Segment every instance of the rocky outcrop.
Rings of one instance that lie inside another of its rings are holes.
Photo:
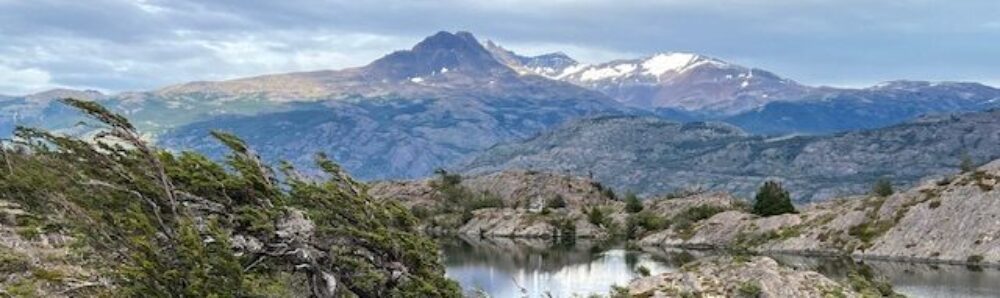
[[[693,295],[700,297],[861,297],[860,293],[820,274],[812,271],[797,270],[779,265],[775,260],[767,257],[708,257],[684,265],[679,272],[673,272],[637,279],[628,285],[628,294],[632,297],[685,297]]]
[[[461,186],[478,193],[489,193],[497,196],[504,201],[506,206],[515,208],[532,209],[539,212],[547,202],[557,197],[561,197],[569,208],[575,209],[595,204],[606,204],[609,200],[604,186],[590,179],[581,177],[534,171],[512,170],[483,175],[464,177],[461,182]],[[386,181],[370,183],[369,193],[374,197],[394,199],[406,206],[429,205],[442,199],[432,186],[434,179],[412,181]]]
[[[927,182],[918,187],[886,197],[862,197],[848,198],[807,206],[795,214],[761,217],[741,211],[722,212],[695,224],[691,231],[664,230],[649,235],[640,240],[640,244],[647,246],[710,247],[737,248],[760,252],[848,255],[864,258],[995,265],[1000,263],[1000,227],[997,223],[1000,213],[1000,162],[995,161],[969,173]]]
[[[609,236],[608,226],[596,225],[590,222],[586,212],[593,208],[600,208],[614,224],[620,225],[624,223],[624,204],[616,199],[609,190],[587,178],[532,171],[509,171],[485,175],[463,178],[459,185],[470,194],[479,194],[499,199],[503,205],[469,210],[467,218],[459,218],[462,211],[454,210],[435,215],[424,222],[433,233],[456,233],[465,235],[507,237],[547,238],[558,237],[561,229],[566,230],[569,224],[575,236],[585,238],[601,238]],[[445,204],[461,204],[461,202],[449,202],[445,193],[435,187],[437,178],[419,181],[404,181],[378,182],[372,184],[368,192],[377,198],[396,201],[412,209],[434,210],[449,209]],[[461,201],[473,200],[476,198],[457,198]]]

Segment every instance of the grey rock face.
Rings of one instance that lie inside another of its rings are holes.
[[[845,133],[828,136],[769,138],[747,135],[739,129],[726,124],[702,123],[680,124],[653,118],[633,117],[614,117],[576,121],[522,142],[497,146],[476,157],[462,167],[470,173],[485,173],[508,169],[549,169],[584,176],[591,174],[598,180],[620,190],[631,190],[646,194],[655,194],[696,186],[712,190],[728,191],[749,198],[766,179],[780,180],[800,203],[866,192],[878,177],[888,177],[898,186],[910,187],[924,177],[954,173],[958,170],[959,158],[966,153],[978,162],[1000,158],[1000,109],[986,112],[939,116],[876,130]]]
[[[685,265],[680,272],[665,273],[636,280],[628,285],[628,294],[633,297],[681,297],[687,295],[694,295],[704,297],[742,297],[747,296],[766,297],[825,297],[837,292],[839,297],[862,297],[850,287],[842,285],[814,271],[797,270],[779,265],[775,260],[767,257],[756,257],[743,261],[728,257],[710,257]]]
[[[696,224],[692,234],[684,235],[670,229],[644,237],[639,243],[650,246],[723,247],[738,247],[764,252],[849,255],[863,258],[982,264],[1000,264],[1000,227],[997,223],[1000,213],[1000,160],[980,168],[976,171],[925,183],[915,188],[886,197],[859,197],[820,203],[802,208],[798,214],[787,214],[764,218],[738,211],[723,212]]]

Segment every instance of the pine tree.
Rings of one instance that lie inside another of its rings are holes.
[[[794,206],[792,205],[789,193],[783,189],[779,182],[772,181],[766,181],[758,191],[756,195],[754,204],[752,210],[754,214],[765,216],[770,216],[796,212]]]

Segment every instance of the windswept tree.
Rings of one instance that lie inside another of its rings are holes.
[[[316,156],[316,165],[325,175],[308,180],[286,164],[279,178],[240,138],[216,131],[213,136],[231,150],[223,165],[191,151],[176,155],[149,145],[126,119],[93,102],[67,99],[62,102],[81,111],[99,124],[92,139],[83,140],[29,128],[17,128],[16,145],[0,147],[7,170],[0,173],[0,200],[17,203],[32,214],[44,216],[46,230],[76,236],[87,260],[81,262],[101,275],[87,293],[64,292],[59,295],[129,297],[264,297],[287,296],[335,297],[459,297],[458,285],[444,277],[435,243],[417,233],[416,219],[399,204],[370,199],[364,185],[353,180],[341,167],[321,154]],[[67,287],[76,292],[80,287]]]
[[[767,181],[759,189],[755,197],[755,201],[752,208],[752,213],[762,216],[770,216],[796,212],[791,200],[789,192],[783,189],[779,182],[773,181]]]

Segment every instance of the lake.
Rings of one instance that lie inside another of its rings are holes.
[[[493,297],[586,297],[592,294],[607,294],[614,285],[623,286],[640,275],[639,271],[643,268],[653,274],[675,271],[682,264],[708,252],[678,250],[638,251],[627,250],[620,242],[600,242],[581,240],[572,245],[553,245],[550,240],[534,239],[507,239],[501,238],[481,239],[473,237],[469,238],[439,238],[448,277],[458,281],[467,293],[487,295]],[[885,276],[892,282],[896,291],[911,297],[1000,297],[1000,270],[993,268],[971,268],[964,266],[916,264],[865,260],[864,264]],[[774,256],[776,260],[786,265],[814,270],[836,279],[845,274],[846,268],[857,266],[853,261],[841,258],[813,258],[789,256]]]

